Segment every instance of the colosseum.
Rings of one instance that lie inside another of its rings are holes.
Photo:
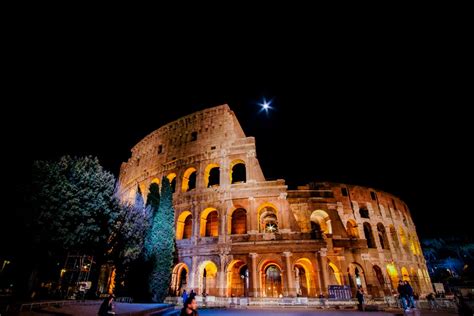
[[[170,180],[174,191],[173,200],[175,210],[176,240],[179,260],[174,267],[170,292],[177,296],[183,289],[192,289],[199,294],[206,293],[208,298],[245,297],[260,299],[290,297],[331,297],[342,298],[353,295],[359,285],[372,297],[390,296],[395,293],[399,280],[409,280],[416,293],[423,294],[433,291],[415,228],[407,206],[402,200],[388,193],[371,188],[337,183],[314,182],[289,190],[284,180],[267,181],[259,164],[254,137],[246,136],[235,115],[228,105],[221,105],[191,114],[163,126],[151,133],[132,148],[129,160],[122,164],[119,177],[123,200],[133,200],[139,187],[145,198],[151,183],[159,183],[164,176]]]

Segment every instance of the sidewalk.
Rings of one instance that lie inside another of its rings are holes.
[[[67,305],[59,307],[51,306],[37,310],[22,312],[18,315],[24,316],[43,315],[91,315],[97,315],[97,314],[101,301],[96,304],[80,305]],[[144,316],[160,312],[161,313],[174,308],[174,307],[168,304],[145,304],[115,303],[115,309],[116,315]]]

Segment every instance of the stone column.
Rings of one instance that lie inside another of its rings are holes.
[[[196,256],[192,256],[192,262],[191,269],[189,277],[189,288],[192,289],[197,293],[198,282],[197,281],[198,271],[197,261],[198,257]]]
[[[225,295],[226,284],[225,279],[225,267],[227,256],[226,254],[220,254],[220,268],[218,272],[218,294],[220,297],[224,297]]]
[[[193,203],[192,215],[193,217],[193,229],[192,234],[196,241],[197,241],[200,236],[200,212],[201,210],[199,208],[200,205]]]
[[[316,254],[318,264],[319,268],[319,277],[321,281],[321,292],[325,294],[326,292],[327,294],[327,287],[329,278],[328,276],[327,259],[326,255],[327,249],[325,248],[321,248]]]
[[[286,199],[287,195],[287,193],[282,191],[279,195],[277,205],[279,209],[277,210],[279,219],[278,218],[279,231],[282,233],[289,233],[290,231],[290,227],[289,212],[291,212],[290,207]]]
[[[256,153],[255,149],[250,149],[246,154],[246,178],[246,182],[252,182],[256,180],[255,177],[255,172],[256,164],[255,162],[256,158]]]
[[[258,216],[257,211],[255,198],[254,197],[250,197],[248,198],[249,202],[249,210],[247,210],[248,222],[247,232],[250,234],[256,234],[258,231]]]
[[[251,264],[249,268],[250,276],[250,283],[249,296],[253,297],[257,297],[259,296],[258,289],[258,280],[257,265],[256,261],[257,255],[257,253],[249,253],[249,256],[251,260]]]
[[[230,183],[230,176],[229,163],[228,159],[224,158],[221,161],[219,170],[220,174],[219,184],[221,187],[224,186],[228,186]],[[224,149],[223,152],[225,155]]]
[[[285,263],[287,282],[287,296],[294,297],[296,296],[296,293],[294,283],[294,273],[292,268],[291,263],[290,257],[292,256],[292,252],[283,252],[283,254],[285,258]]]
[[[221,203],[220,209],[218,210],[219,218],[219,230],[218,228],[219,234],[219,242],[225,242],[226,232],[226,226],[227,212],[226,203]]]

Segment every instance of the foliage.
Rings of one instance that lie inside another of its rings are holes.
[[[149,241],[146,246],[147,250],[148,258],[151,262],[152,270],[150,277],[150,293],[153,301],[162,302],[167,295],[171,278],[175,248],[174,210],[173,208],[171,187],[168,179],[163,176],[161,191],[161,198],[158,210],[153,218],[153,222]]]
[[[33,168],[33,183],[32,204],[35,209],[35,228],[37,241],[42,245],[47,245],[48,251],[52,249],[90,253],[93,249],[97,253],[102,253],[106,251],[111,229],[118,218],[119,212],[112,202],[115,178],[112,174],[104,170],[95,157],[75,157],[65,156],[56,161],[35,161]]]

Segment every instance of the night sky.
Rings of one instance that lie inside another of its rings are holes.
[[[33,159],[55,159],[62,155],[96,155],[107,169],[117,175],[121,162],[127,160],[133,145],[162,125],[198,110],[227,103],[236,114],[247,136],[256,136],[257,156],[267,179],[285,179],[291,187],[311,181],[330,181],[364,185],[388,191],[402,198],[409,206],[420,236],[469,235],[469,221],[465,219],[472,206],[470,186],[472,169],[472,119],[467,113],[467,106],[473,103],[466,96],[471,87],[461,79],[457,71],[463,65],[452,54],[446,59],[440,54],[422,52],[396,55],[348,56],[340,52],[329,59],[294,52],[291,56],[270,54],[246,59],[221,52],[218,60],[200,55],[171,59],[167,55],[151,60],[149,55],[131,60],[124,54],[96,53],[77,46],[74,54],[66,49],[53,55],[24,59],[7,86],[14,97],[9,102],[13,127],[5,130],[8,166],[6,171],[17,188],[26,179]],[[267,114],[258,112],[263,97],[273,100],[274,110]]]

